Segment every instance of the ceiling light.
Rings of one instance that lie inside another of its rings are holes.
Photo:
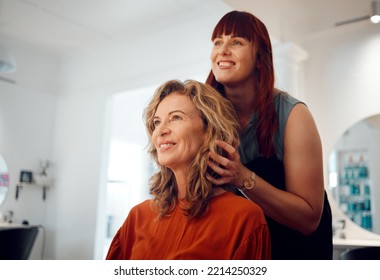
[[[374,23],[379,23],[380,21],[380,1],[378,0],[371,2],[371,11],[370,15],[361,16],[354,18],[342,21],[335,23],[336,26],[344,25],[347,24],[364,20],[368,20],[369,19]]]
[[[379,23],[380,21],[380,3],[379,3],[380,1],[372,1],[372,11],[370,19],[373,23]]]
[[[7,48],[0,45],[0,73],[8,72],[6,73],[8,73],[16,71],[16,62],[14,57],[10,51]],[[1,0],[0,3],[0,17],[2,13],[3,1],[3,0]]]
[[[16,62],[14,57],[10,51],[5,47],[2,47],[0,44],[0,72],[2,73],[6,72],[8,73],[15,72],[16,70]]]

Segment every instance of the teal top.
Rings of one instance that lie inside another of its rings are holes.
[[[280,92],[274,96],[274,100],[276,112],[278,116],[279,128],[275,134],[274,138],[274,142],[275,146],[277,159],[281,161],[283,160],[284,142],[285,127],[290,113],[294,106],[299,103],[304,103],[300,101],[288,94],[284,92]],[[257,113],[254,113],[251,118],[242,138],[239,149],[241,160],[244,164],[249,162],[259,156],[258,145],[256,135],[256,131]]]

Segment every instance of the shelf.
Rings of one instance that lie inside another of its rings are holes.
[[[47,192],[50,187],[50,185],[43,185],[34,183],[30,183],[20,182],[16,185],[16,191],[15,198],[16,200],[19,198],[21,190],[25,187],[28,188],[33,187],[37,187],[42,188],[42,200],[46,200]]]
[[[363,149],[364,150],[346,150],[338,152],[337,164],[338,180],[337,191],[334,195],[338,202],[340,209],[354,222],[360,226],[368,230],[372,230],[372,216],[371,193],[371,181],[368,164],[368,151]]]
[[[340,247],[344,248],[349,247],[366,247],[379,246],[380,248],[380,240],[359,239],[343,239],[335,238],[334,237],[333,242],[334,247]]]

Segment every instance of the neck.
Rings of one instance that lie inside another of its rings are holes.
[[[225,94],[227,98],[233,105],[237,115],[239,119],[242,118],[250,117],[254,111],[256,107],[256,90],[252,84],[244,84],[246,85],[232,86],[224,86]]]
[[[177,188],[177,193],[178,191],[177,198],[180,200],[184,199],[186,196],[188,185],[188,177],[190,170],[189,171],[190,166],[186,168],[185,167],[172,169],[173,172],[176,180]]]
[[[180,177],[176,176],[177,187],[178,193],[178,199],[184,199],[186,196],[186,192],[187,186],[185,178]]]
[[[225,94],[227,98],[232,104],[235,110],[241,129],[242,133],[248,125],[252,115],[256,109],[256,93],[252,86],[247,86],[245,87],[225,87]]]
[[[178,184],[178,200],[182,200],[185,199],[186,195],[186,189],[185,184]],[[212,196],[216,196],[226,192],[226,190],[221,187],[217,186],[214,186]]]

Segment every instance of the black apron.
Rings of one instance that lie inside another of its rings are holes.
[[[324,204],[323,211],[319,225],[315,232],[310,235],[305,235],[295,230],[289,228],[279,223],[267,216],[266,217],[270,232],[272,244],[272,259],[283,260],[331,260],[333,256],[332,229],[332,218],[330,205],[327,196],[326,192],[324,192]],[[281,190],[285,190],[285,176],[283,163],[274,156],[269,158],[259,157],[246,164],[246,167],[255,172],[260,177],[272,185]]]

